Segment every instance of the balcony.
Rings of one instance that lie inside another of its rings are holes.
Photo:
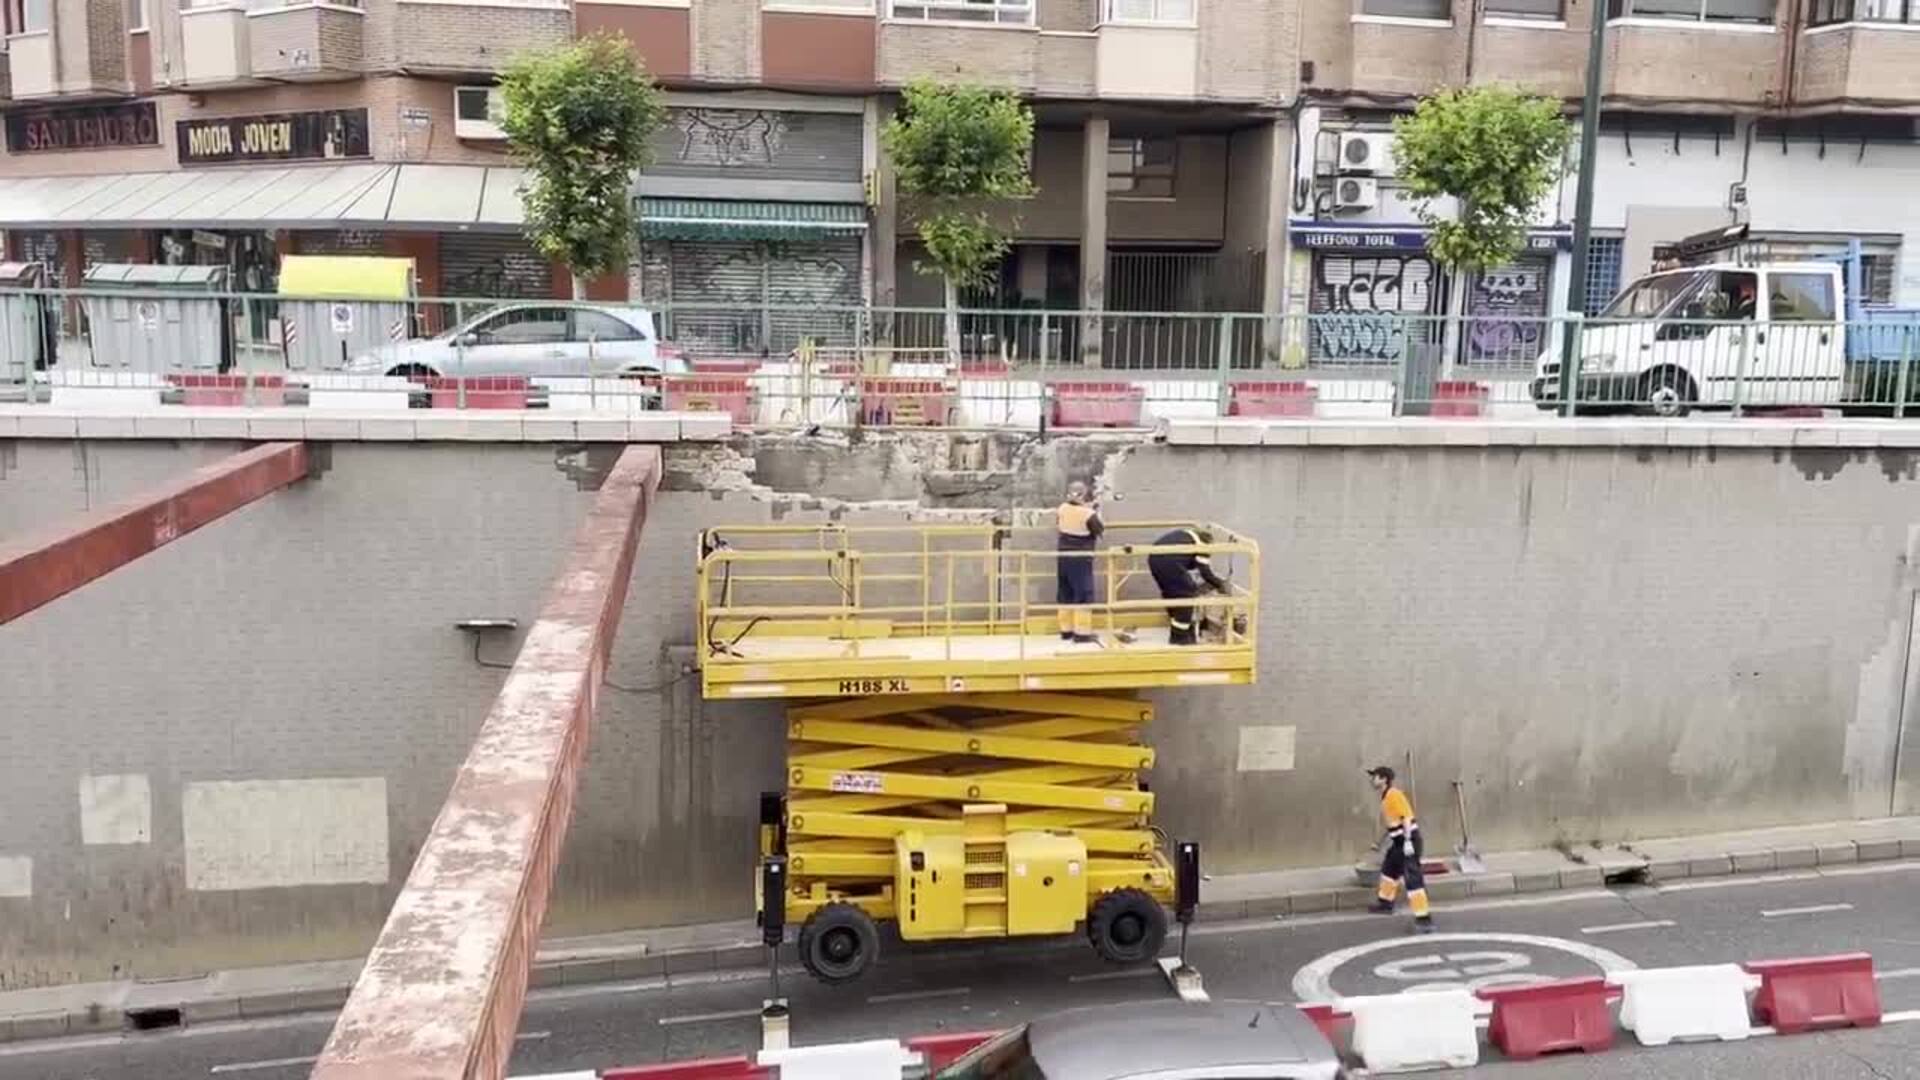
[[[1199,32],[1193,0],[1106,0],[1097,32],[1095,88],[1101,97],[1134,98],[1194,98],[1199,91]]]
[[[1815,25],[1804,33],[1795,73],[1796,99],[1805,104],[1872,104],[1895,101],[1904,104],[1920,97],[1920,0],[1816,0],[1812,14]]]
[[[11,98],[16,101],[62,97],[98,97],[124,95],[130,92],[124,0],[49,0],[52,11],[51,29],[38,29],[10,35],[6,40],[6,77]],[[42,8],[38,21],[46,23],[47,12]]]
[[[901,86],[917,78],[950,79],[962,71],[971,79],[1043,96],[1091,96],[1095,81],[1095,34],[1085,31],[1047,31],[1036,27],[1034,5],[1026,0],[895,0],[880,27],[876,68],[880,83]]]
[[[1782,35],[1775,30],[1773,0],[1612,0],[1607,62],[1607,95],[1613,97],[1677,99],[1735,105],[1760,105],[1776,97]]]
[[[357,77],[364,65],[364,16],[360,8],[317,3],[254,10],[248,13],[249,54],[252,71],[256,76],[293,81],[324,81]]]
[[[0,105],[10,100],[12,96],[10,56],[4,49],[0,49]]]
[[[487,74],[500,72],[519,53],[565,44],[573,37],[573,15],[566,3],[514,5],[457,3],[446,0],[400,0],[394,32],[393,63],[414,73]]]
[[[53,96],[58,92],[55,76],[55,48],[52,31],[43,30],[8,36],[7,51],[11,97],[16,100]]]
[[[238,6],[192,7],[180,13],[182,52],[182,72],[180,84],[187,87],[212,87],[242,84],[251,79],[251,60],[248,41],[249,25],[245,9]]]

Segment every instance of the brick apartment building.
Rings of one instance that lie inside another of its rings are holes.
[[[1510,267],[1447,283],[1426,258],[1422,233],[1391,174],[1390,121],[1422,93],[1445,84],[1503,81],[1574,99],[1581,91],[1590,0],[374,0],[0,0],[7,49],[0,57],[0,219],[10,257],[49,262],[69,284],[92,262],[226,262],[243,286],[269,287],[278,257],[290,252],[385,251],[416,257],[428,293],[557,296],[567,282],[520,238],[516,175],[487,116],[487,87],[512,52],[604,28],[626,35],[668,92],[672,113],[637,189],[643,243],[628,277],[592,283],[593,295],[671,304],[936,306],[939,284],[919,271],[910,213],[895,193],[877,137],[899,87],[915,77],[983,80],[1021,90],[1036,107],[1035,195],[1007,214],[1017,242],[996,283],[972,300],[999,308],[1309,312],[1358,320],[1362,333],[1313,336],[1305,346],[1321,359],[1381,356],[1364,322],[1385,312],[1438,312],[1455,286],[1477,314],[1563,312],[1573,184],[1542,207],[1528,253]],[[1647,265],[1653,243],[1739,219],[1782,251],[1815,251],[1852,237],[1868,245],[1877,297],[1920,305],[1920,203],[1909,196],[1920,173],[1920,0],[1612,0],[1604,126],[1589,303]],[[787,348],[806,328],[687,311],[681,334],[746,347]],[[1467,362],[1512,363],[1538,348],[1506,329],[1464,345]]]

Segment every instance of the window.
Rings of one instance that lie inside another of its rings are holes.
[[[1179,25],[1192,25],[1195,21],[1195,0],[1105,0],[1103,22],[1114,23],[1155,23]]]
[[[146,7],[146,0],[126,0],[126,10],[127,28],[130,33],[143,31],[147,29]]]
[[[1817,26],[1838,24],[1847,22],[1920,23],[1920,0],[1812,0],[1808,18],[1809,25]]]
[[[574,310],[573,315],[573,325],[569,340],[575,341],[592,341],[605,342],[645,340],[644,334],[626,322],[603,312],[590,310]]]
[[[568,311],[564,308],[518,308],[499,314],[476,329],[479,344],[518,345],[559,343],[565,339]]]
[[[1561,0],[1486,0],[1484,11],[1489,16],[1511,19],[1521,19],[1547,21],[1561,21],[1564,17]]]
[[[1034,22],[1032,0],[893,0],[889,17],[901,20],[972,22],[1012,25],[1030,25]]]
[[[1915,118],[1911,116],[1858,114],[1794,118],[1764,118],[1755,122],[1755,140],[1785,145],[1794,142],[1814,143],[1822,146],[1873,143],[1913,143],[1917,136]]]
[[[1592,316],[1603,310],[1619,289],[1623,251],[1623,237],[1589,237],[1588,245],[1584,305],[1585,314]]]
[[[1893,284],[1897,256],[1892,253],[1864,253],[1862,257],[1861,277],[1862,281],[1861,298],[1863,302],[1876,305],[1891,305],[1893,301]]]
[[[1774,22],[1775,0],[1610,0],[1610,15],[1615,18],[1629,17],[1699,22],[1734,23],[1752,25],[1770,25]]]
[[[1769,300],[1770,317],[1776,321],[1799,322],[1829,322],[1835,320],[1837,309],[1833,276],[1821,273],[1776,273],[1771,276]]]
[[[29,33],[48,30],[50,26],[50,10],[51,0],[4,0],[6,31],[11,34]]]
[[[1176,143],[1172,137],[1147,137],[1143,138],[1116,138],[1108,140],[1107,191],[1112,195],[1127,198],[1174,198]]]
[[[1432,21],[1450,22],[1452,17],[1452,0],[1361,0],[1360,10],[1363,15],[1416,19]]]

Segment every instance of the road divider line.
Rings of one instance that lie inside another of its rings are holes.
[[[1882,980],[1893,980],[1920,977],[1920,967],[1913,967],[1876,972],[1876,978]]]
[[[316,1056],[304,1056],[215,1065],[209,1069],[209,1074],[223,1074],[286,1068],[313,1063],[318,1060]]]
[[[1106,981],[1161,975],[1158,967],[1131,967],[1115,970],[1080,974],[1068,976],[1067,982],[1073,984]]]
[[[962,987],[897,992],[869,996],[867,1000],[869,1004],[879,1004],[965,996],[971,994],[970,987]]]
[[[1835,903],[1831,904],[1813,905],[1799,907],[1761,910],[1760,915],[1764,918],[1771,918],[1848,911],[1854,910],[1852,903]]]
[[[1642,921],[1583,927],[1579,931],[1584,934],[1593,935],[1670,927],[1677,925],[1673,920],[1648,920]]]
[[[533,1041],[544,1040],[550,1038],[552,1033],[549,1031],[533,1031],[531,1032],[523,1032],[516,1035],[516,1041]]]
[[[675,1026],[756,1018],[762,1014],[759,1008],[748,1008],[704,1013],[679,1015],[659,1018],[657,1022],[659,1026]]]
[[[1881,1024],[1907,1022],[1920,1020],[1920,1009],[1915,1009],[1883,1014],[1881,1018]]]

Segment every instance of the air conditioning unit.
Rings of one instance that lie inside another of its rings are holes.
[[[462,86],[454,88],[455,102],[454,136],[459,139],[502,141],[507,137],[497,123],[502,106],[499,87],[477,86]]]
[[[1347,132],[1340,135],[1336,171],[1342,175],[1391,176],[1395,171],[1393,156],[1393,135],[1386,132]]]
[[[1355,210],[1372,209],[1377,205],[1379,197],[1378,179],[1370,177],[1339,177],[1334,182],[1334,194],[1333,205],[1335,210]]]

